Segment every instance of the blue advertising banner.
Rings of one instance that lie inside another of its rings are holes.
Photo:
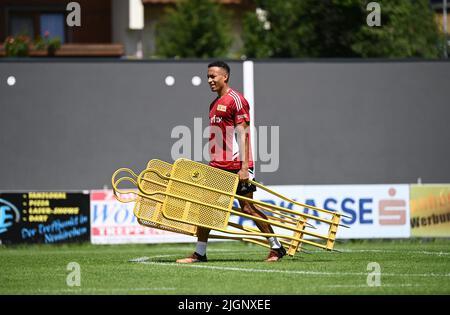
[[[24,192],[20,193],[0,193],[0,244],[35,243],[64,243],[90,240],[90,196],[88,192]]]

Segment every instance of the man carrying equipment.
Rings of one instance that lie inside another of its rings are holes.
[[[257,188],[247,181],[253,178],[254,163],[252,159],[249,126],[250,119],[248,102],[243,96],[228,85],[230,74],[230,68],[225,62],[217,61],[208,65],[208,83],[212,91],[218,94],[217,98],[211,103],[209,115],[210,123],[210,166],[238,174],[240,179],[236,194],[249,198],[253,198],[253,193]],[[202,227],[197,228],[198,239],[195,252],[189,257],[177,260],[178,263],[184,263],[207,262],[206,249],[210,230]],[[287,253],[276,237],[268,237],[271,249],[266,261],[271,262],[279,261]],[[267,219],[266,215],[251,202],[239,200],[241,210],[245,213],[259,218]],[[261,233],[274,233],[270,224],[254,220]]]

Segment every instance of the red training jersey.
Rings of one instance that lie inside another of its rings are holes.
[[[218,168],[230,170],[237,170],[241,168],[240,154],[237,139],[237,134],[233,128],[238,124],[245,122],[250,123],[249,105],[246,99],[238,92],[230,88],[226,94],[217,98],[211,103],[209,115],[210,123],[210,139],[209,137],[210,160],[209,165]],[[251,145],[250,128],[248,128],[249,150],[249,168],[254,168],[253,164]]]

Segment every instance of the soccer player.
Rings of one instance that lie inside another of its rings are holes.
[[[230,68],[225,62],[217,61],[208,65],[208,83],[212,91],[217,93],[217,98],[211,103],[209,115],[210,123],[210,166],[238,174],[240,181],[236,193],[249,198],[253,198],[253,193],[257,188],[247,181],[253,178],[253,172],[254,164],[252,159],[249,126],[250,119],[248,102],[241,94],[229,86]],[[189,257],[177,260],[178,263],[207,262],[206,250],[210,229],[198,227],[198,238],[195,252]],[[266,261],[273,262],[280,260],[287,253],[276,237],[268,237],[271,249]],[[263,212],[250,202],[239,200],[240,206],[242,211],[247,214],[265,219],[268,219]],[[254,220],[261,233],[275,233],[269,223]]]

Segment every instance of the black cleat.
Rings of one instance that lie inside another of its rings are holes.
[[[280,248],[273,248],[271,249],[267,258],[265,261],[268,262],[275,262],[281,260],[281,258],[285,256],[286,255],[286,251],[282,245]]]
[[[207,262],[207,258],[206,253],[204,256],[200,255],[196,252],[195,252],[190,256],[186,258],[176,260],[177,263],[192,263],[203,262]]]

